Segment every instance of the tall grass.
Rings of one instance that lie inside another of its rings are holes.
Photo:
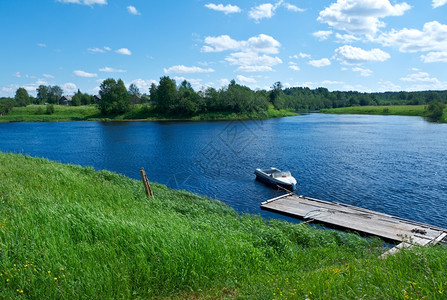
[[[219,201],[198,196],[185,191],[176,191],[157,184],[151,184],[156,198],[146,198],[142,183],[108,171],[96,171],[92,168],[61,164],[27,156],[0,153],[0,298],[61,299],[92,299],[203,298],[308,299],[415,299],[420,298],[443,299],[447,290],[446,247],[415,248],[384,260],[376,258],[384,250],[379,239],[366,240],[355,235],[274,220],[268,221],[254,215],[240,215]]]
[[[54,113],[49,114],[47,110],[48,106],[42,105],[29,105],[26,107],[15,107],[6,115],[0,117],[0,122],[41,122],[64,121],[114,121],[137,120],[190,120],[194,121],[207,120],[237,120],[273,118],[298,115],[287,110],[276,110],[271,107],[266,112],[252,113],[232,113],[228,112],[216,113],[201,113],[193,116],[177,115],[166,115],[158,113],[153,106],[143,104],[132,106],[131,111],[120,115],[106,116],[102,115],[99,109],[95,105],[79,106],[75,106],[53,105],[54,109]]]
[[[425,116],[426,113],[424,105],[393,105],[391,106],[362,106],[344,107],[340,108],[324,109],[320,111],[323,113],[350,114],[359,114],[382,115],[393,115],[416,116]]]

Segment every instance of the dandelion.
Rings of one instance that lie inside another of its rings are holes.
[[[56,282],[58,278],[56,277],[54,277],[54,279]]]
[[[48,273],[49,274],[52,272],[49,270]]]
[[[6,282],[9,282],[11,280],[8,278],[7,277]]]

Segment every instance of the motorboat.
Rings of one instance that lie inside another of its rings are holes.
[[[269,169],[261,169],[259,168],[255,170],[256,179],[274,187],[280,186],[289,190],[294,190],[297,183],[296,179],[291,175],[290,171],[282,171],[276,168],[272,167]]]

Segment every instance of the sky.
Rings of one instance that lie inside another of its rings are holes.
[[[324,87],[330,90],[369,92],[437,90],[447,90],[447,0],[419,0],[411,1],[389,0],[257,0],[231,1],[196,0],[1,0],[0,8],[0,97],[12,97],[20,86],[34,96],[39,85],[59,85],[66,95],[73,95],[79,88],[83,93],[97,94],[102,80],[109,78],[122,79],[128,87],[132,82],[144,93],[148,94],[150,85],[165,76],[175,79],[178,84],[187,79],[197,91],[212,87],[218,89],[225,86],[233,79],[238,83],[252,88],[269,90],[278,81],[285,87]]]

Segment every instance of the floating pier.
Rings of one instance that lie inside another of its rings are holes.
[[[447,229],[416,222],[358,207],[336,202],[330,202],[307,197],[299,196],[293,193],[289,193],[282,196],[271,199],[262,203],[261,209],[270,211],[285,215],[306,221],[316,223],[340,230],[353,231],[357,232],[363,235],[376,236],[393,243],[398,243],[398,245],[382,255],[384,257],[395,252],[404,247],[410,247],[414,245],[422,245],[435,244],[441,242],[446,243]]]

